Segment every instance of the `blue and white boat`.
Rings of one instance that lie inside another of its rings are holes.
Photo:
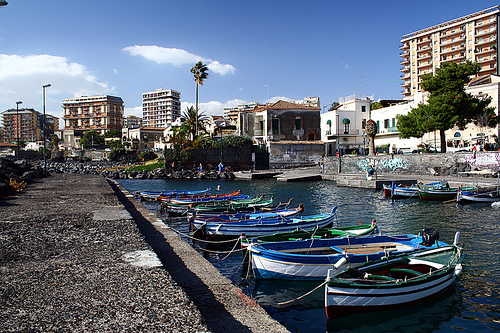
[[[290,232],[298,229],[308,229],[328,227],[332,225],[336,217],[337,207],[333,207],[330,213],[295,217],[284,217],[264,218],[240,220],[226,221],[208,222],[200,224],[195,224],[191,221],[191,229],[196,237],[201,237],[209,239],[236,239],[243,235],[248,238],[274,234],[280,232]]]
[[[413,252],[409,254],[397,255],[364,264],[355,268],[344,270],[338,268],[329,270],[325,290],[325,307],[328,319],[332,319],[351,314],[396,309],[423,301],[442,293],[452,285],[455,280],[462,272],[462,249],[458,244],[459,233],[456,233],[454,245]]]
[[[403,235],[391,236],[381,235],[357,237],[349,237],[330,239],[311,239],[270,243],[251,244],[248,248],[251,254],[251,262],[255,277],[259,279],[295,279],[324,280],[329,269],[333,268],[336,263],[347,258],[351,267],[367,262],[380,259],[389,255],[410,252],[422,249],[433,248],[448,245],[436,239],[440,236],[431,237],[424,235]]]
[[[196,196],[205,195],[211,192],[213,188],[208,188],[203,190],[174,190],[152,191],[139,191],[135,194],[139,197],[144,200],[150,200],[154,201],[160,196],[173,198],[182,197],[191,197]]]

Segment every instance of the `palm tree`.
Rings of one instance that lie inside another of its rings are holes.
[[[207,73],[208,69],[207,65],[202,62],[203,61],[199,61],[191,68],[190,72],[194,75],[194,79],[196,83],[196,114],[197,116],[199,110],[198,105],[198,91],[199,85],[203,85],[204,80],[207,79],[209,74]],[[196,135],[198,134],[198,130],[197,125],[198,121],[196,121],[195,124],[195,131]]]
[[[206,123],[208,122],[208,118],[203,112],[198,114],[195,108],[191,106],[191,107],[187,108],[182,115],[183,126],[184,126],[186,130],[190,135],[193,142],[199,134],[197,131],[198,129],[202,132],[206,133]]]

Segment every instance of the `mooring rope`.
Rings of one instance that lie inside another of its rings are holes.
[[[220,244],[234,242],[238,243],[238,240],[241,238],[236,239],[232,239],[223,241],[213,241],[205,240],[191,236],[187,234],[181,232],[171,227],[169,228],[178,234],[183,236],[189,239],[195,240],[200,242],[214,244]]]
[[[328,282],[326,281],[325,281],[310,291],[296,298],[283,302],[276,303],[278,304],[276,305],[283,306],[281,305],[286,305],[301,299],[309,295],[326,284]]]

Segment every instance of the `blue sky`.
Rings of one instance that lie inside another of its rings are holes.
[[[200,89],[200,109],[208,114],[222,114],[222,108],[252,101],[264,102],[277,99],[302,99],[307,96],[320,96],[322,107],[351,94],[375,95],[375,99],[401,99],[399,46],[402,35],[497,5],[495,1],[340,1],[312,0],[306,1],[214,0],[143,0],[90,0],[82,1],[54,0],[30,1],[7,0],[10,4],[0,8],[0,112],[16,106],[15,102],[21,100],[23,106],[42,111],[42,84],[51,83],[47,91],[47,113],[62,118],[61,104],[64,98],[102,94],[118,95],[125,101],[125,115],[141,115],[142,93],[161,88],[180,90],[184,109],[195,102],[195,85],[190,69],[199,59],[210,66],[209,77]]]

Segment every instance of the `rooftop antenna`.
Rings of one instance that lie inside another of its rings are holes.
[[[362,78],[365,76],[361,76],[359,77],[360,81],[360,98],[361,100],[363,95],[362,94]]]

